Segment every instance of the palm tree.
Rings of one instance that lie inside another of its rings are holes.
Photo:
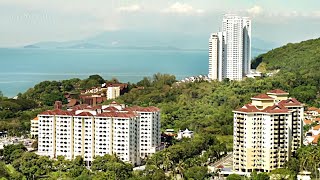
[[[173,162],[171,159],[171,153],[169,151],[165,151],[164,154],[164,156],[163,167],[166,172],[171,168],[172,168]]]
[[[179,163],[177,165],[178,174],[180,174],[182,179],[184,179],[183,173],[184,175],[184,169],[185,163],[181,160],[179,160]]]

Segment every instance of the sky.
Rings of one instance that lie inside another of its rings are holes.
[[[320,35],[320,0],[206,0],[180,0],[176,1],[172,0],[0,0],[0,47],[12,47],[47,41],[65,41],[82,39],[93,36],[106,31],[121,31],[169,33],[175,33],[180,32],[194,34],[208,34],[218,31],[222,20],[223,14],[228,13],[237,14],[243,16],[249,16],[252,20],[252,36],[267,41],[283,44],[290,42],[296,42],[313,38],[318,38]]]

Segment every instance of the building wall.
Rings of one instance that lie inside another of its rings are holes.
[[[160,112],[138,112],[140,116],[139,127],[139,148],[140,158],[144,158],[156,152],[156,148],[160,145],[161,141],[160,126]]]
[[[112,154],[113,150],[113,126],[113,119],[109,117],[97,117],[95,121],[95,154],[98,155],[102,156],[106,154]]]
[[[38,150],[39,154],[51,157],[52,158],[56,157],[55,156],[55,116],[46,115],[44,116],[38,116],[39,120],[38,141]]]
[[[55,142],[55,157],[59,156],[63,156],[67,159],[73,159],[73,120],[72,116],[55,116],[55,122],[56,120],[55,127],[56,131]]]
[[[107,90],[107,97],[108,101],[110,99],[114,99],[120,96],[120,87],[116,86],[118,87],[108,87]]]
[[[38,126],[38,120],[31,120],[31,127],[30,132],[31,138],[35,138],[38,137],[38,128],[39,124]]]

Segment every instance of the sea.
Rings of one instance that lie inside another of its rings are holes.
[[[175,75],[178,80],[192,76],[208,74],[208,52],[199,50],[151,50],[129,49],[68,49],[16,48],[9,49],[3,48],[0,51],[0,90],[6,97],[15,97],[19,92],[23,93],[36,84],[42,81],[49,80],[62,80],[74,78],[84,79],[94,74],[99,74],[105,79],[116,78],[122,82],[130,82],[135,83],[139,81],[144,77],[151,77],[156,73],[165,73]]]

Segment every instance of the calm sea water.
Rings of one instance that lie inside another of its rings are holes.
[[[106,79],[117,78],[123,82],[136,82],[140,80],[145,76],[151,76],[157,72],[173,74],[179,79],[190,76],[204,74],[208,74],[208,55],[206,51],[182,51],[130,50],[89,50],[85,49],[77,50],[53,49],[0,49],[0,89],[6,96],[11,97],[20,92],[24,92],[38,83],[45,80],[61,80],[73,78],[79,78],[83,79],[93,74],[98,74]]]

